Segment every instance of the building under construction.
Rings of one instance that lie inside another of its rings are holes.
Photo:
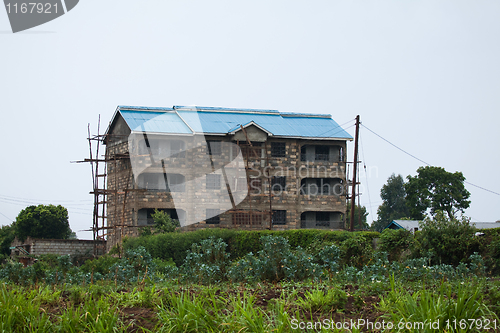
[[[137,236],[141,227],[153,224],[152,214],[156,208],[165,211],[173,218],[179,220],[183,229],[214,228],[266,229],[279,230],[304,228],[345,229],[347,183],[346,178],[346,142],[353,139],[329,115],[288,113],[266,110],[174,106],[169,108],[118,106],[105,133],[89,137],[92,168],[94,183],[94,239],[107,239],[107,250],[121,242],[124,236]]]

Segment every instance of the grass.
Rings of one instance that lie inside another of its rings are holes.
[[[397,323],[401,320],[412,322],[439,322],[441,328],[448,321],[467,319],[499,319],[494,312],[498,307],[498,282],[482,279],[458,282],[440,281],[429,283],[418,282],[403,283],[389,277],[390,288],[381,289],[377,295],[364,284],[343,284],[338,281],[318,281],[288,282],[281,284],[260,283],[250,284],[234,284],[226,283],[214,286],[188,285],[170,282],[115,286],[113,282],[82,285],[62,285],[22,286],[4,283],[0,285],[0,332],[237,332],[299,332],[292,329],[292,320],[308,322],[320,322],[324,320],[343,321],[363,319],[391,321]],[[348,329],[324,328],[308,331],[341,332],[357,332],[359,328]],[[449,332],[472,332],[478,330],[450,326]],[[407,330],[407,332],[436,332],[431,329]]]

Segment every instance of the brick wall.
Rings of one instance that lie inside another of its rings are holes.
[[[52,254],[61,255],[93,255],[94,241],[92,240],[62,239],[33,239],[29,237],[21,243],[19,240],[15,239],[11,246],[21,246],[25,249],[32,255]],[[22,253],[17,250],[12,250],[12,254],[17,255],[22,255]]]
[[[267,155],[268,159],[249,161],[249,167],[260,175],[263,191],[259,194],[249,194],[246,199],[237,206],[237,210],[247,210],[262,211],[269,210],[269,180],[267,176],[286,176],[286,191],[278,195],[272,195],[272,210],[286,210],[286,224],[272,225],[272,229],[281,230],[301,228],[301,214],[312,211],[319,212],[336,212],[344,214],[346,210],[346,200],[345,193],[341,195],[327,195],[307,196],[300,193],[301,179],[306,178],[338,178],[346,187],[345,162],[332,159],[325,161],[301,161],[301,145],[325,145],[341,147],[346,152],[346,141],[318,141],[295,139],[280,139],[268,138],[267,145],[262,142],[262,149],[267,146],[267,152],[263,151],[261,157]],[[108,198],[107,223],[109,227],[116,226],[108,230],[107,247],[108,251],[126,236],[133,237],[139,235],[138,214],[139,209],[181,209],[187,214],[201,222],[184,227],[183,230],[194,230],[202,228],[219,228],[264,229],[270,227],[269,214],[265,215],[262,223],[236,224],[231,211],[220,214],[220,224],[207,224],[204,220],[205,209],[213,207],[201,200],[194,202],[183,202],[184,199],[176,199],[177,207],[173,203],[172,194],[165,191],[141,190],[134,179],[130,159],[120,159],[107,163],[107,185],[109,190],[117,190],[116,194],[110,194]],[[186,156],[169,159],[168,172],[182,174],[188,179],[212,172],[212,165],[207,164],[207,154],[207,148],[199,146],[199,138],[184,137]],[[134,162],[134,166],[147,165],[147,172],[162,173],[162,165],[157,161],[151,164],[149,155],[145,155]],[[185,188],[186,196],[206,198],[207,193],[203,181],[198,184],[191,184]],[[106,152],[108,159],[114,154],[127,154],[129,149],[128,142],[108,144]],[[271,142],[286,142],[286,155],[282,157],[271,157]],[[224,166],[225,156],[224,150],[221,155],[212,157],[214,170]],[[209,140],[232,141],[225,137],[215,138]],[[221,195],[226,192],[225,186],[220,188]],[[217,191],[210,191],[211,195],[219,195]],[[263,167],[268,167],[262,176]],[[133,149],[140,149],[132,145]],[[149,137],[154,141],[154,136]]]

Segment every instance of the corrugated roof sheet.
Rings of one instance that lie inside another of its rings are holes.
[[[419,227],[419,221],[417,220],[393,220],[390,224],[383,229],[386,229],[391,227],[391,225],[394,225],[400,228],[403,228],[407,230],[411,230]]]
[[[119,106],[117,110],[122,116],[132,131],[143,131],[159,133],[172,133],[187,134],[192,133],[191,129],[196,133],[219,134],[226,134],[239,126],[253,122],[275,136],[315,138],[326,138],[353,139],[350,135],[344,130],[328,115],[281,113],[275,110],[238,109],[207,107],[193,107],[175,106],[171,108],[162,108]]]
[[[170,112],[161,112],[138,111],[122,110],[120,112],[126,122],[132,131],[136,131],[160,133],[173,133],[188,134],[192,133],[188,126],[182,121],[176,113]]]

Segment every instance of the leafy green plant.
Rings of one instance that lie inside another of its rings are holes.
[[[428,252],[434,253],[433,263],[457,265],[462,261],[466,260],[475,252],[479,252],[479,239],[474,236],[475,232],[475,228],[469,223],[469,219],[465,217],[458,219],[454,218],[450,219],[445,216],[443,212],[438,211],[434,218],[426,218],[421,224],[421,229],[417,236],[419,246],[413,256],[421,256]]]
[[[318,254],[318,256],[320,263],[325,268],[332,274],[338,271],[339,267],[340,258],[341,252],[339,247],[333,244],[329,245],[324,245]]]
[[[216,239],[212,237],[202,241],[198,244],[193,244],[190,251],[187,255],[182,268],[186,278],[192,280],[207,283],[219,282],[226,279],[226,268],[229,264],[228,260],[229,256],[226,252],[227,244],[221,239]]]
[[[417,291],[411,294],[404,291],[403,289],[395,287],[394,277],[391,277],[391,290],[387,297],[383,298],[380,303],[380,308],[389,313],[393,322],[419,323],[423,323],[423,327],[419,327],[419,329],[407,329],[407,331],[416,332],[436,332],[434,327],[438,327],[450,332],[464,332],[475,331],[475,327],[470,326],[471,320],[479,319],[494,318],[495,316],[481,301],[479,287],[473,288],[470,286],[459,285],[456,295],[452,293],[451,286],[446,287],[445,283],[442,283],[437,293],[430,290],[425,289]],[[465,321],[466,325],[459,325]],[[433,323],[439,323],[439,325],[433,325]],[[459,323],[458,326],[453,323]]]
[[[340,246],[341,252],[342,261],[344,265],[351,265],[360,268],[364,265],[368,263],[371,258],[373,251],[371,244],[367,242],[366,238],[358,234],[354,234],[342,242]]]
[[[389,256],[389,261],[399,260],[402,254],[405,250],[409,249],[413,241],[413,236],[411,232],[407,230],[403,229],[395,230],[389,229],[385,229],[381,234],[379,244],[379,251],[387,252]]]
[[[327,311],[331,312],[341,310],[343,310],[347,301],[347,295],[345,291],[336,286],[333,287],[325,292],[323,289],[315,289],[311,291],[306,291],[304,299],[299,298],[297,302],[301,307],[308,310],[312,312],[320,311],[322,312]]]
[[[288,241],[284,237],[270,235],[261,237],[262,250],[255,256],[251,253],[233,264],[229,272],[232,281],[251,281],[262,280],[272,282],[277,282],[284,279],[295,280],[302,280],[307,278],[320,276],[321,272],[319,265],[313,262],[316,260],[309,254],[299,247],[294,251],[291,250]]]

